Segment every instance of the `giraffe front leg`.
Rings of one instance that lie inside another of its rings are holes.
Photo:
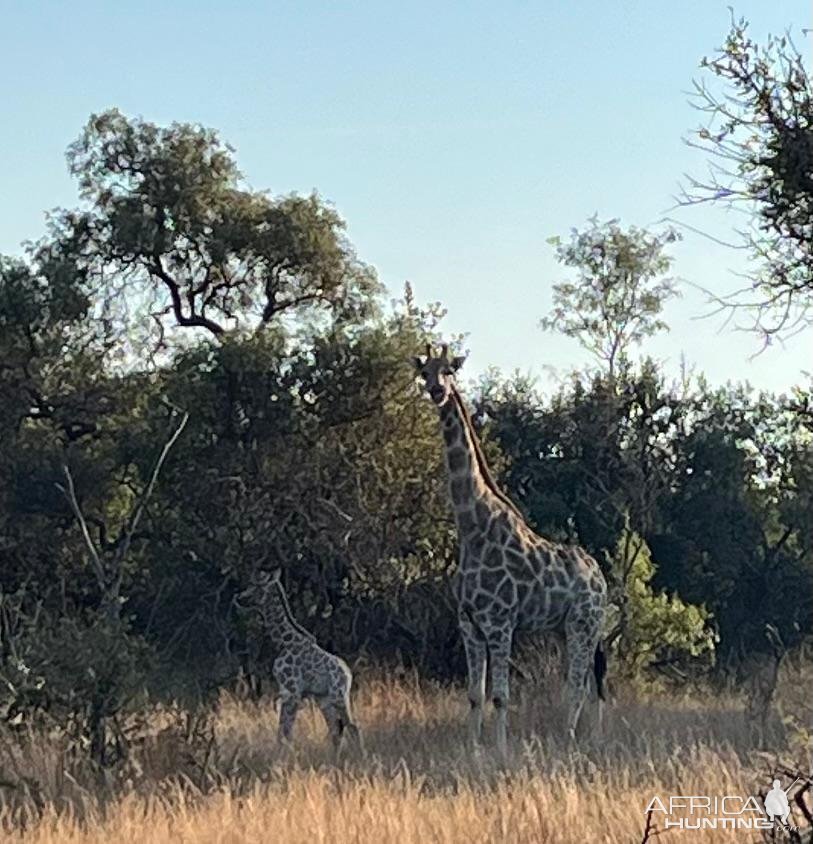
[[[472,748],[476,748],[480,744],[482,733],[483,709],[485,698],[487,650],[486,643],[479,631],[466,616],[461,615],[459,623],[463,640],[467,663],[468,685],[468,696],[470,707],[468,722],[469,741]]]
[[[488,640],[488,652],[491,669],[491,684],[492,698],[496,713],[496,742],[498,753],[505,759],[507,752],[507,711],[510,697],[509,676],[509,668],[512,638],[512,630],[509,626],[491,633]]]

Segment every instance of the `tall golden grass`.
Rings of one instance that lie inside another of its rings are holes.
[[[645,699],[626,690],[608,707],[602,736],[584,737],[576,753],[563,740],[563,713],[558,692],[521,686],[511,709],[512,740],[508,760],[494,759],[492,733],[481,751],[473,754],[466,746],[464,691],[413,680],[362,679],[355,703],[356,717],[364,732],[365,754],[348,747],[335,759],[317,713],[306,709],[297,723],[295,749],[278,749],[275,739],[277,717],[272,701],[246,702],[224,693],[209,720],[195,724],[170,707],[152,711],[145,734],[132,744],[129,760],[102,777],[72,755],[58,735],[31,734],[26,742],[4,742],[0,760],[1,822],[6,841],[23,840],[37,844],[109,842],[184,842],[229,844],[241,842],[375,842],[641,842],[647,804],[655,794],[757,794],[766,790],[772,755],[790,756],[796,751],[775,733],[771,754],[756,751],[737,696],[661,695]],[[698,833],[667,833],[657,840],[736,840],[736,833],[708,830]]]

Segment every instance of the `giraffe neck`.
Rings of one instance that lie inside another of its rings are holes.
[[[264,602],[260,609],[264,627],[268,635],[275,644],[286,645],[307,640],[312,642],[315,638],[296,621],[290,609],[284,589],[280,583],[275,583],[267,594]]]
[[[496,509],[509,510],[521,517],[516,507],[497,485],[485,460],[480,443],[460,394],[453,385],[449,398],[440,409],[440,414],[452,503],[461,536],[465,536],[472,528],[472,516],[481,521],[475,510],[479,501],[491,511]]]

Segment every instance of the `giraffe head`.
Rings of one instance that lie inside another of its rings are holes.
[[[413,358],[413,364],[417,372],[423,380],[426,389],[433,402],[439,407],[443,406],[449,398],[454,380],[455,373],[459,370],[465,360],[463,356],[448,357],[448,345],[443,345],[439,356],[433,356],[431,344],[427,344],[425,356],[417,356]]]
[[[254,573],[248,586],[235,597],[234,601],[238,608],[244,609],[247,606],[259,606],[263,605],[269,592],[280,580],[281,570],[277,568],[274,572],[260,571]]]

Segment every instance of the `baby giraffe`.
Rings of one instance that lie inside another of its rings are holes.
[[[273,664],[273,675],[278,685],[280,704],[279,742],[290,742],[297,713],[303,700],[309,698],[317,703],[325,719],[335,750],[339,750],[343,734],[346,730],[361,748],[360,733],[351,718],[349,697],[352,681],[352,672],[343,660],[320,647],[312,634],[300,625],[293,616],[280,577],[280,571],[276,570],[273,574],[259,571],[248,588],[241,593],[237,602],[240,607],[245,600],[259,612],[265,632],[278,649],[278,655]]]

